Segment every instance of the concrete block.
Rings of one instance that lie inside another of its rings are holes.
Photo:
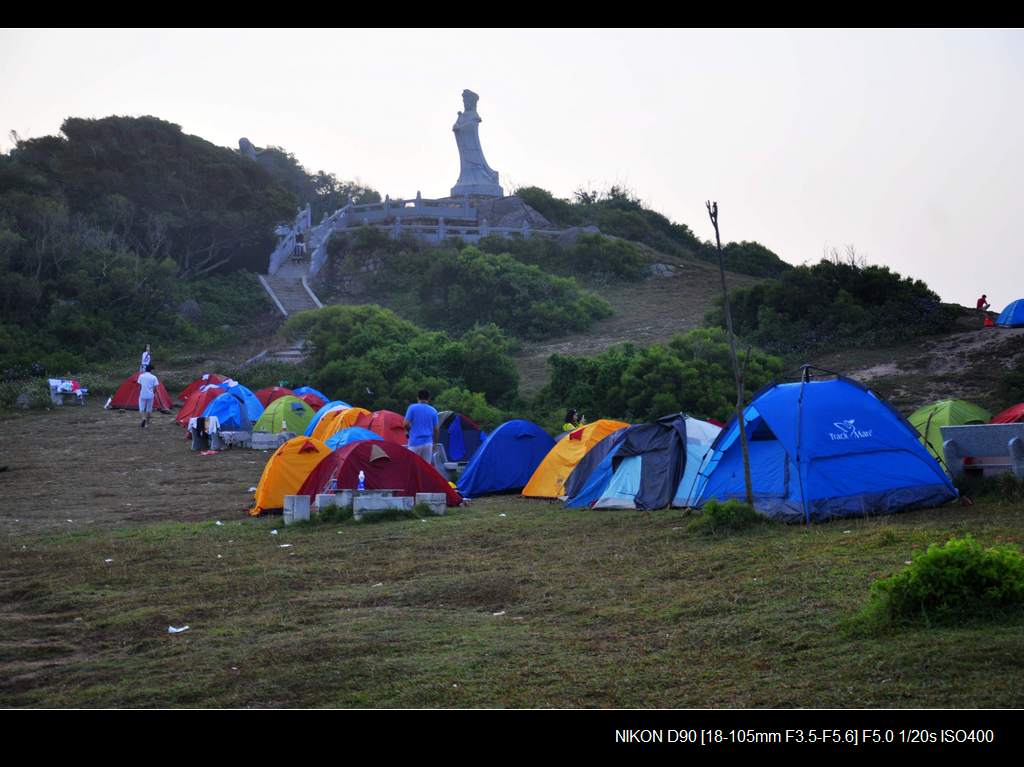
[[[426,504],[434,515],[444,515],[446,512],[446,495],[443,493],[416,493],[414,503],[415,505]]]
[[[353,497],[354,491],[350,490],[339,490],[335,493],[330,493],[318,494],[316,497],[316,508],[319,511],[332,506],[347,507],[351,507],[353,503]]]
[[[389,510],[411,511],[413,504],[413,497],[383,496],[356,496],[353,502],[353,516],[355,520],[361,520],[368,514],[380,513]]]
[[[284,505],[283,509],[285,526],[300,521],[308,521],[310,517],[310,508],[309,497],[304,495],[286,495],[284,498]]]
[[[251,445],[253,449],[267,450],[268,449],[275,450],[290,439],[294,438],[296,435],[290,432],[252,432]]]

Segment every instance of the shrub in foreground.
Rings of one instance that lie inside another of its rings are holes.
[[[702,507],[700,516],[691,523],[691,530],[709,535],[716,535],[743,531],[768,523],[768,518],[759,513],[749,504],[734,499],[723,502],[711,500]]]
[[[858,616],[860,625],[878,627],[901,623],[948,624],[974,619],[990,618],[1024,607],[1024,557],[1015,546],[998,546],[985,549],[971,535],[961,538],[952,538],[944,546],[932,544],[926,552],[915,557],[909,566],[890,577],[877,580],[871,587],[870,601]]]

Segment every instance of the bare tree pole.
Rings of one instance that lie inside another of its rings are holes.
[[[720,239],[717,202],[708,201],[706,204],[715,233],[720,270],[724,309],[729,340],[731,358],[737,393],[736,409],[743,461],[746,497],[746,503],[753,505],[753,497],[748,444],[745,430],[744,407],[744,393],[746,369],[750,354],[750,348],[748,347],[742,370],[739,364],[737,353],[724,267],[724,257]]]

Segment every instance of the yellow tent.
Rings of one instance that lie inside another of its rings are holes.
[[[333,451],[322,442],[310,437],[298,436],[281,445],[267,463],[257,487],[254,507],[248,511],[251,516],[258,516],[267,510],[279,510],[283,508],[285,495],[295,495],[314,468]]]
[[[593,446],[613,432],[628,427],[629,424],[614,420],[602,419],[571,432],[559,441],[555,445],[540,464],[523,490],[522,495],[527,497],[558,498],[564,494],[564,485],[572,471]]]
[[[325,441],[341,430],[355,426],[368,427],[372,412],[359,407],[353,407],[329,412],[323,416],[314,429],[311,436],[321,441]],[[364,421],[360,423],[361,417],[365,417]]]

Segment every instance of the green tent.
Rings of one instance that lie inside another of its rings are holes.
[[[314,411],[308,404],[294,396],[283,396],[271,402],[253,427],[253,432],[268,432],[275,433],[281,431],[284,423],[284,430],[298,434],[303,434],[307,426],[314,416]]]
[[[987,410],[964,400],[941,400],[918,409],[908,419],[921,436],[921,441],[945,469],[940,427],[945,426],[973,424],[987,424],[992,416]]]

